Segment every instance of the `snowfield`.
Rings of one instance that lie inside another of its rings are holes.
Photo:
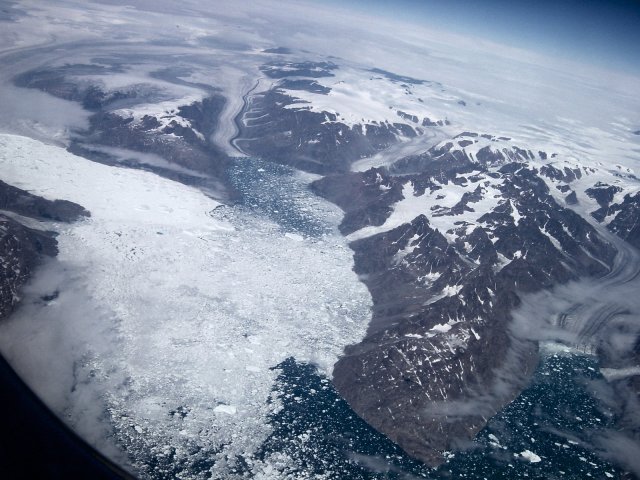
[[[445,119],[452,106],[457,102],[457,98],[444,91],[441,85],[434,85],[430,82],[420,79],[398,79],[388,78],[384,72],[362,70],[343,66],[331,72],[333,77],[314,79],[319,85],[331,89],[326,95],[313,93],[303,90],[279,89],[298,101],[285,107],[289,109],[306,109],[317,112],[327,112],[337,115],[337,121],[351,128],[357,125],[363,125],[366,132],[367,125],[398,122],[402,120],[398,113],[417,117],[416,127],[426,118],[433,122]]]
[[[204,96],[191,96],[178,99],[156,103],[137,105],[133,108],[115,110],[114,113],[125,119],[132,119],[135,125],[141,124],[146,117],[152,117],[156,119],[159,125],[153,130],[160,132],[166,128],[173,124],[186,128],[192,129],[197,136],[204,141],[204,135],[192,126],[190,121],[185,119],[179,115],[179,108],[182,106],[191,106],[197,102],[201,102]]]
[[[455,184],[451,182],[445,183],[435,182],[442,189],[436,190],[427,189],[422,195],[416,196],[411,181],[407,181],[403,185],[402,194],[404,198],[393,206],[393,211],[389,218],[380,226],[367,226],[347,236],[349,241],[354,241],[391,230],[412,221],[421,214],[426,215],[431,225],[452,241],[457,238],[457,234],[452,231],[460,227],[461,222],[467,226],[468,231],[473,230],[480,217],[493,209],[502,201],[500,192],[497,188],[504,180],[481,175],[476,183],[468,182],[462,185]],[[473,192],[478,187],[482,193],[482,199],[471,204],[474,211],[465,211],[461,214],[451,213],[450,209],[460,202],[464,194],[468,192]]]
[[[351,270],[351,253],[339,233],[313,239],[283,231],[278,225],[214,201],[198,191],[147,172],[105,166],[77,157],[60,148],[23,137],[0,134],[0,167],[5,181],[45,198],[73,200],[91,211],[91,218],[72,225],[51,224],[51,228],[59,231],[59,257],[46,266],[26,292],[22,307],[10,320],[0,325],[0,348],[22,377],[52,408],[94,444],[114,455],[121,446],[136,458],[172,456],[171,463],[189,465],[215,450],[217,475],[224,477],[228,464],[222,459],[251,453],[268,435],[267,415],[279,407],[277,401],[267,404],[277,372],[272,368],[288,357],[315,364],[328,375],[344,346],[361,340],[369,320],[370,295]],[[58,292],[58,298],[45,303],[41,296]],[[337,224],[341,212],[328,204]]]

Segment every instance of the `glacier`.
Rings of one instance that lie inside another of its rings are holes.
[[[44,197],[66,199],[83,204],[91,213],[90,219],[71,225],[53,225],[59,232],[59,256],[47,264],[24,293],[23,307],[0,327],[0,348],[21,376],[46,403],[84,437],[112,456],[123,460],[122,448],[141,464],[167,456],[186,469],[207,456],[216,461],[217,476],[225,477],[238,456],[249,457],[270,432],[265,418],[280,407],[271,390],[278,372],[273,368],[288,357],[315,365],[327,377],[345,346],[363,338],[370,315],[370,295],[351,269],[351,253],[337,231],[312,238],[284,231],[279,225],[250,211],[222,205],[197,190],[147,172],[101,165],[74,155],[58,147],[24,137],[0,135],[0,168],[6,181]],[[337,223],[342,212],[327,203],[325,220]],[[41,298],[56,291],[57,298],[46,301]]]

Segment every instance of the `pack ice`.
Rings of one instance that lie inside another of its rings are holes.
[[[170,456],[172,465],[188,466],[205,458],[216,460],[220,470],[240,454],[249,456],[269,433],[268,414],[278,407],[277,398],[268,403],[277,373],[272,368],[288,357],[315,364],[328,375],[345,345],[356,343],[363,337],[369,319],[370,295],[351,270],[352,258],[343,238],[337,233],[315,238],[288,235],[278,225],[232,206],[224,206],[195,189],[143,171],[105,166],[77,157],[60,148],[23,137],[0,134],[0,167],[5,181],[49,199],[66,199],[80,204],[92,212],[89,219],[72,225],[50,224],[42,227],[59,231],[59,257],[43,268],[26,292],[22,307],[10,320],[0,325],[0,347],[15,369],[50,406],[88,440],[113,456],[124,448],[134,463]],[[327,211],[336,213],[331,221],[339,222],[341,211],[327,203]],[[58,297],[47,302],[41,298],[56,292]]]

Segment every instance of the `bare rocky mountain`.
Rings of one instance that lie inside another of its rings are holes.
[[[474,164],[467,157],[465,165],[449,170],[454,163],[429,164],[428,173],[393,177],[381,170],[349,175],[349,190],[344,188],[345,178],[327,177],[313,185],[318,193],[341,202],[350,222],[342,225],[347,233],[368,227],[360,219],[384,226],[390,212],[393,219],[393,205],[412,198],[424,200],[421,213],[409,222],[352,242],[357,272],[368,286],[374,299],[374,313],[368,336],[361,344],[349,347],[335,369],[335,382],[340,392],[363,417],[416,456],[432,464],[441,460],[439,452],[451,449],[450,439],[474,436],[481,426],[517,392],[497,394],[492,391],[508,355],[517,355],[522,386],[537,362],[535,343],[513,345],[509,332],[510,312],[519,305],[519,294],[536,291],[585,276],[603,276],[610,271],[616,251],[587,221],[553,199],[545,182],[523,163]],[[486,409],[465,414],[452,412],[445,404],[465,401],[469,397],[494,398],[494,403],[487,401]],[[438,205],[438,196],[444,199],[448,185],[457,185],[467,190],[451,208]],[[354,205],[338,196],[344,191],[357,191],[360,198],[371,198],[366,205]],[[452,229],[442,232],[429,224],[432,217],[450,217]],[[489,193],[495,202],[492,210],[475,211]],[[393,198],[391,184],[407,186],[402,199]],[[478,217],[476,225],[460,219],[467,212]],[[495,181],[496,189],[488,188]]]

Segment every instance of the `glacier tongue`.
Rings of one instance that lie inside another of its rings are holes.
[[[65,199],[82,204],[92,213],[91,219],[64,227],[59,236],[60,256],[43,270],[27,291],[23,307],[8,321],[0,325],[0,349],[32,388],[79,432],[110,455],[125,448],[137,470],[149,472],[169,464],[185,469],[207,458],[220,460],[215,468],[225,469],[239,455],[250,455],[270,432],[266,416],[279,405],[268,401],[277,372],[270,369],[290,356],[315,364],[328,375],[345,345],[360,342],[369,321],[371,298],[352,270],[351,252],[338,232],[316,238],[293,238],[275,224],[242,209],[221,205],[197,190],[145,172],[105,166],[77,157],[62,149],[22,137],[0,135],[0,165],[5,181],[45,197]],[[335,212],[334,226],[342,216],[338,208],[328,204],[325,212]],[[41,297],[57,290],[57,299],[45,303]]]

